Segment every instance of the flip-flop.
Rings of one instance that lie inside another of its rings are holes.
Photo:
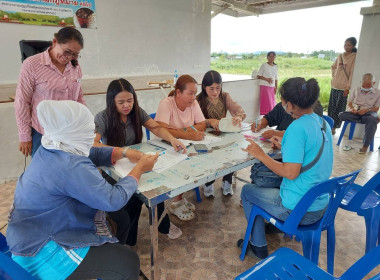
[[[342,148],[344,151],[351,151],[349,150],[354,149],[350,146],[347,146],[347,145]]]

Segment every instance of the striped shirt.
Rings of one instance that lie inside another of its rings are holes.
[[[26,59],[21,68],[19,80],[16,91],[15,106],[15,110],[16,120],[18,128],[19,138],[21,142],[27,142],[32,140],[31,131],[32,126],[38,132],[43,134],[43,129],[38,121],[36,107],[43,100],[72,100],[77,101],[85,105],[81,84],[81,80],[82,74],[80,66],[73,67],[71,63],[67,64],[63,73],[60,72],[57,67],[53,64],[48,52],[50,50],[46,50],[45,52],[32,56]]]

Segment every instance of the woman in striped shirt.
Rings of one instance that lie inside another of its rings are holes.
[[[15,106],[15,111],[20,143],[19,149],[25,156],[34,155],[41,143],[41,137],[44,131],[37,118],[36,109],[37,105],[43,100],[73,100],[85,104],[81,87],[82,72],[77,60],[84,44],[82,35],[79,31],[71,27],[66,27],[59,30],[54,36],[51,47],[44,52],[37,54],[26,59],[23,63],[16,91]]]

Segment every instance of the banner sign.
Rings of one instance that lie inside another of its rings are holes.
[[[0,22],[22,24],[49,26],[57,26],[62,27],[67,26],[71,26],[79,28],[96,28],[95,5],[95,0],[78,1],[70,0],[0,0]]]

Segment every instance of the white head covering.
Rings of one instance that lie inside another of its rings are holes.
[[[62,101],[48,100],[44,100],[37,105],[37,114],[39,122],[44,129],[44,134],[41,141],[43,147],[49,149],[62,150],[69,153],[85,156],[87,157],[93,144],[95,135],[94,131],[95,129],[94,118],[93,116],[87,107],[77,102],[69,100]]]

